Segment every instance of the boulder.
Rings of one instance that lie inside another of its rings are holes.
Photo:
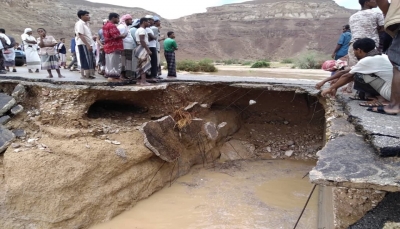
[[[4,114],[10,110],[16,103],[16,100],[12,97],[2,93],[0,93],[0,116]]]
[[[5,151],[10,144],[11,146],[12,141],[15,139],[15,135],[9,130],[4,127],[5,126],[0,125],[0,153]]]
[[[220,149],[221,156],[220,160],[222,161],[241,160],[246,159],[250,159],[256,157],[255,153],[254,152],[255,148],[254,145],[249,144],[249,143],[237,140],[232,140],[230,141],[225,143]]]

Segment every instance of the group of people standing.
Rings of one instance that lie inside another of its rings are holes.
[[[161,22],[159,17],[148,15],[140,19],[135,19],[128,14],[121,17],[116,13],[110,13],[108,19],[103,20],[103,26],[99,31],[96,37],[93,37],[89,25],[90,17],[89,12],[82,10],[78,12],[79,21],[75,25],[75,33],[76,37],[71,42],[71,47],[76,46],[75,50],[78,62],[80,66],[82,78],[89,79],[94,79],[96,65],[100,74],[112,82],[118,82],[127,80],[138,79],[136,84],[145,85],[149,85],[147,81],[158,82],[161,74],[161,58],[160,60],[161,47],[160,42],[164,41],[165,56],[168,64],[168,77],[176,77],[175,64],[175,52],[178,48],[174,39],[175,37],[173,32],[168,32],[168,39],[161,35]]]
[[[349,20],[349,26],[345,26],[342,34],[332,56],[333,58],[338,59],[345,57],[348,62],[348,67],[343,70],[337,72],[333,75],[317,84],[316,88],[321,88],[326,82],[331,82],[331,86],[327,89],[323,90],[321,94],[324,96],[329,95],[335,95],[338,89],[343,86],[354,83],[354,88],[357,92],[351,99],[365,101],[360,103],[360,106],[367,107],[368,111],[390,115],[396,115],[400,113],[400,37],[399,33],[400,27],[400,0],[392,0],[390,4],[388,0],[359,0],[362,10],[352,15]],[[383,14],[374,10],[372,10],[378,7],[382,10]],[[389,36],[389,39],[384,39],[385,35]],[[383,37],[379,35],[386,31]]]

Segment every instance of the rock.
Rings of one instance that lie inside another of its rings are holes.
[[[127,158],[126,153],[124,149],[120,148],[118,148],[115,152],[117,156],[118,156],[124,159],[125,161]]]
[[[0,117],[0,125],[3,125],[7,123],[11,118],[11,117],[7,115],[5,116]]]
[[[272,151],[271,147],[266,147],[266,149],[270,154]]]
[[[250,100],[249,103],[250,106],[256,104],[257,102],[253,100]]]
[[[288,121],[284,121],[284,124],[287,125],[290,123]]]
[[[225,122],[220,123],[217,127],[219,128],[217,129],[220,129],[226,126],[228,124]]]
[[[0,153],[5,151],[6,150],[8,146],[10,146],[12,141],[15,139],[15,135],[9,130],[4,127],[5,126],[0,125]]]
[[[111,141],[112,144],[116,145],[120,145],[121,143],[117,141]]]
[[[26,137],[26,132],[22,129],[16,129],[12,130],[12,131],[17,138],[21,138]]]
[[[21,146],[21,145],[17,143],[13,143],[12,142],[11,147],[17,149],[15,148],[20,148]]]
[[[288,141],[287,144],[289,146],[291,146],[295,144],[295,142],[293,141]]]
[[[204,129],[208,138],[211,140],[216,140],[218,136],[218,131],[216,127],[215,123],[208,122],[204,124]]]
[[[10,110],[16,103],[16,100],[12,97],[2,93],[0,93],[0,116],[4,114]]]
[[[208,104],[201,104],[200,106],[203,108],[208,108]]]
[[[255,148],[254,145],[251,147],[249,143],[237,140],[233,140],[226,142],[220,149],[221,156],[220,159],[222,161],[228,161],[237,160],[250,159],[256,157],[256,154],[250,149],[249,148]]]
[[[27,143],[32,144],[33,143],[37,143],[35,142],[39,139],[28,139]]]
[[[20,84],[18,84],[14,89],[14,90],[11,95],[12,95],[12,96],[17,102],[21,102],[25,99],[27,94],[26,90],[24,86]]]
[[[293,155],[294,151],[293,150],[289,150],[285,152],[285,154],[287,157],[291,157]]]

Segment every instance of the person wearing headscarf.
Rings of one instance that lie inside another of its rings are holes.
[[[30,28],[26,28],[24,32],[21,36],[22,41],[24,46],[24,50],[26,58],[26,64],[30,74],[31,73],[33,72],[32,69],[36,69],[35,73],[36,72],[38,73],[41,66],[41,60],[38,53],[38,47],[36,39],[32,35],[32,29]]]
[[[104,50],[106,54],[106,60],[105,75],[109,81],[114,82],[118,82],[122,80],[121,75],[122,68],[121,59],[121,55],[124,48],[123,44],[123,40],[128,34],[121,34],[116,25],[119,23],[119,15],[116,13],[110,13],[109,20],[103,27],[104,40],[105,40]]]
[[[121,60],[122,67],[121,72],[121,76],[126,79],[130,79],[136,76],[133,70],[133,50],[135,46],[134,45],[134,40],[129,30],[129,26],[131,26],[133,22],[133,19],[131,15],[127,14],[128,15],[123,15],[120,19],[120,23],[117,28],[121,34],[126,34],[126,36],[123,40],[123,46],[124,50],[122,51]]]
[[[49,74],[47,78],[53,78],[53,76],[51,70],[56,70],[57,73],[59,78],[63,78],[65,77],[61,75],[59,61],[56,48],[57,42],[57,40],[52,36],[47,35],[46,30],[43,28],[38,28],[37,31],[39,35],[37,42],[40,48],[41,64],[41,69],[43,70],[47,70],[48,74]]]

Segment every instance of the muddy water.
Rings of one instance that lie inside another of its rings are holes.
[[[193,168],[189,174],[176,180],[171,187],[167,187],[156,193],[149,198],[140,202],[132,209],[118,216],[109,222],[93,227],[93,229],[232,229],[261,229],[293,228],[312,187],[307,178],[301,179],[315,164],[306,162],[278,160],[265,161],[239,161],[213,165],[206,167],[200,166]],[[317,197],[319,193],[315,192],[298,228],[316,228],[317,222]]]

